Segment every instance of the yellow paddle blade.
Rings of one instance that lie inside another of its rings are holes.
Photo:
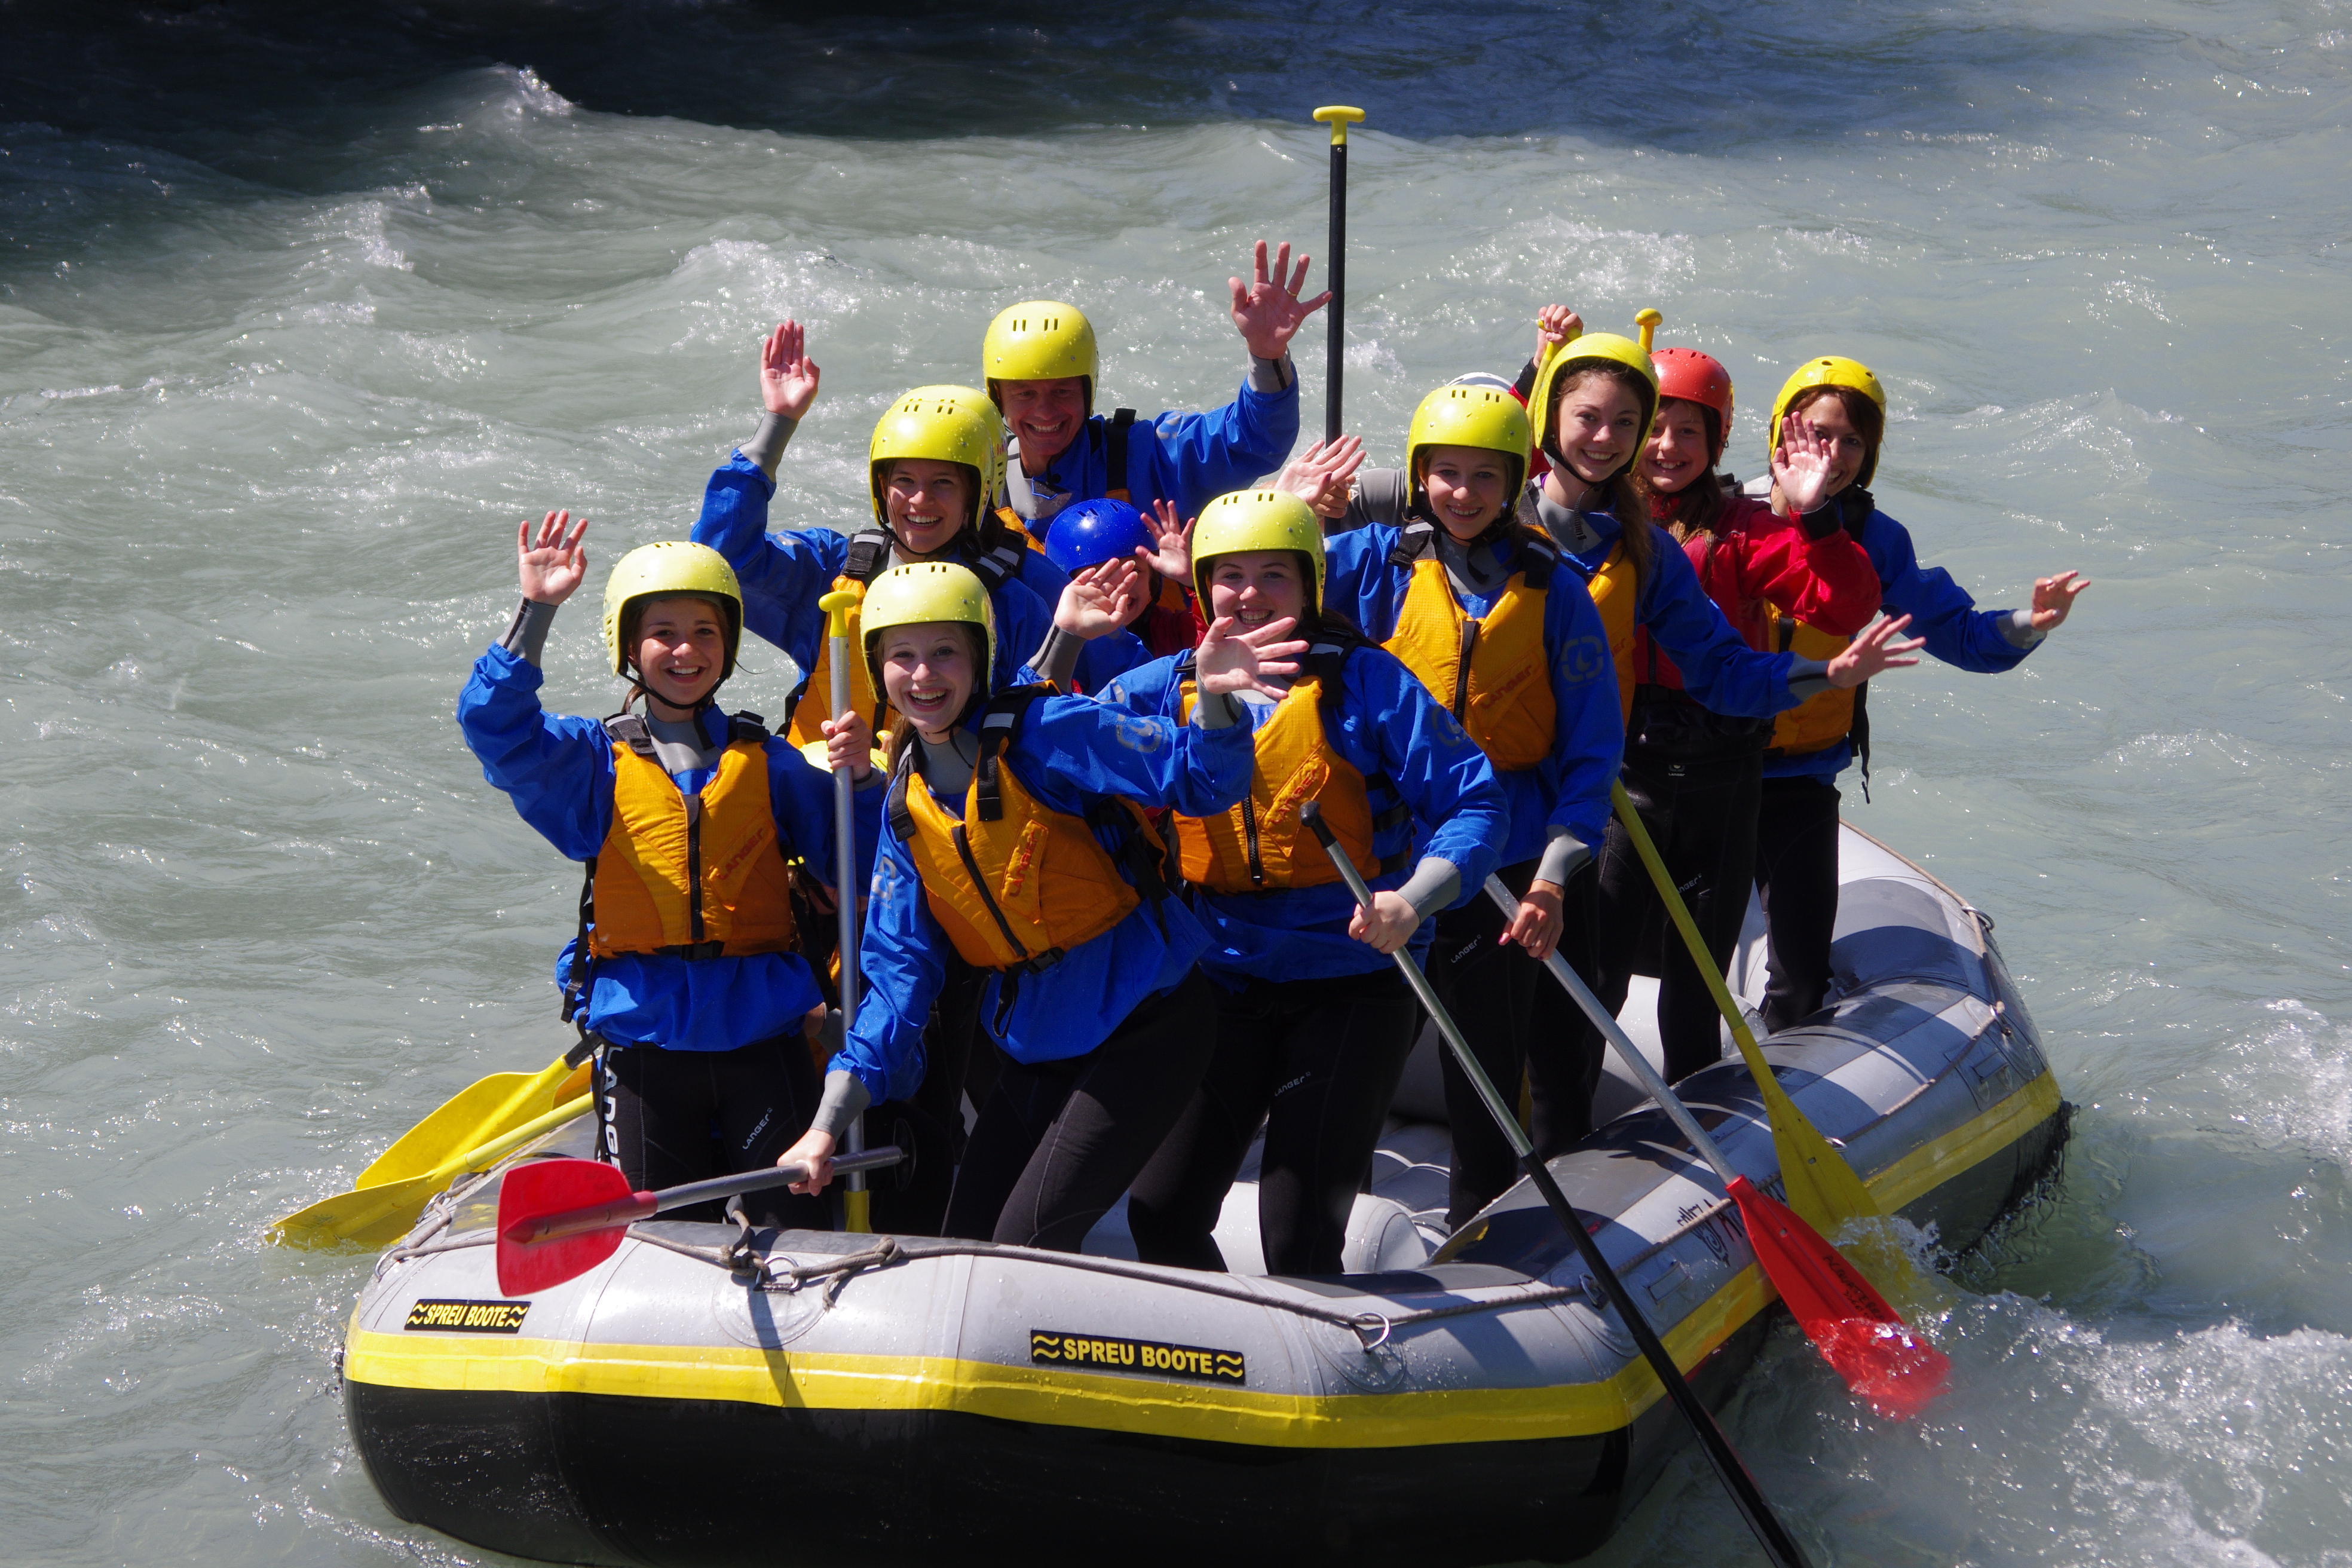
[[[267,1234],[268,1239],[282,1245],[318,1247],[345,1244],[382,1247],[398,1239],[415,1226],[427,1201],[447,1187],[454,1176],[487,1169],[520,1146],[587,1111],[593,1095],[583,1094],[478,1146],[449,1156],[430,1171],[384,1183],[371,1184],[326,1198],[277,1222]]]
[[[1781,1173],[1787,1205],[1820,1235],[1834,1239],[1850,1231],[1854,1237],[1852,1261],[1897,1307],[1936,1300],[1909,1255],[1895,1237],[1885,1212],[1844,1157],[1796,1106],[1780,1084],[1704,941],[1688,909],[1621,781],[1612,788],[1613,808],[1644,865],[1698,972],[1706,981],[1763,1100]]]
[[[577,1096],[584,1087],[586,1064],[575,1073],[559,1058],[537,1073],[506,1072],[486,1076],[466,1088],[414,1126],[358,1175],[355,1187],[381,1185],[426,1173],[455,1154],[469,1151]],[[583,1087],[561,1093],[575,1076]]]

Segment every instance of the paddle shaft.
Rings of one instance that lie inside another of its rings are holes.
[[[1325,443],[1336,441],[1341,433],[1344,357],[1344,309],[1346,232],[1347,126],[1364,118],[1360,110],[1336,107],[1318,110],[1314,117],[1330,126],[1329,195],[1327,266],[1331,298],[1327,308],[1327,391]]]
[[[1406,951],[1391,954],[1531,1181],[1554,1213],[1670,1398],[1693,1430],[1717,1475],[1770,1562],[1785,1568],[1808,1568],[1808,1560],[1772,1511],[1753,1478],[1606,1259],[1437,997],[1427,978]],[[1372,905],[1370,890],[1322,818],[1318,802],[1307,802],[1300,814],[1368,916]]]
[[[1628,1037],[1622,1028],[1556,950],[1542,962],[1547,969],[1574,1000],[1700,1155],[1727,1186],[1740,1174],[1663,1078]],[[1496,876],[1489,876],[1485,885],[1485,894],[1503,910],[1507,921],[1515,915],[1520,901]]]
[[[848,769],[835,770],[835,890],[841,1008],[844,1039],[856,1020],[860,977],[857,962],[859,934],[855,890],[856,850],[854,795],[856,784]],[[845,607],[827,606],[832,611],[829,641],[832,710],[837,719],[850,710],[852,688]],[[863,1174],[851,1173],[844,1193],[845,1226],[854,1233],[870,1230],[870,1201]],[[841,1144],[845,1156],[855,1159],[864,1148],[863,1115],[850,1120]]]
[[[519,1245],[534,1245],[643,1221],[659,1214],[702,1202],[804,1181],[809,1172],[804,1164],[791,1164],[758,1171],[734,1173],[654,1192],[640,1192],[609,1202],[516,1221],[503,1230],[507,1240]],[[905,1156],[896,1146],[884,1147],[842,1157],[833,1162],[835,1173],[853,1173],[896,1164]]]

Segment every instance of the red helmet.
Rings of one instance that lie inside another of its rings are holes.
[[[1681,346],[1654,350],[1653,357],[1659,377],[1659,399],[1683,399],[1714,410],[1718,416],[1709,464],[1719,461],[1732,422],[1734,402],[1732,380],[1720,362],[1700,351]]]

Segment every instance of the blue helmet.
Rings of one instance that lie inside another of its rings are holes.
[[[1066,508],[1053,518],[1045,542],[1045,553],[1054,564],[1068,574],[1112,560],[1133,560],[1137,547],[1156,550],[1159,538],[1138,510],[1125,501],[1097,498]]]

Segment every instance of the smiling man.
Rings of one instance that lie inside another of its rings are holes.
[[[982,350],[986,386],[1011,432],[1008,490],[1011,508],[1040,540],[1052,518],[1067,505],[1103,497],[1127,500],[1149,515],[1154,500],[1168,499],[1189,519],[1215,495],[1237,489],[1282,464],[1296,440],[1299,423],[1297,378],[1287,346],[1304,320],[1329,300],[1328,292],[1303,302],[1298,296],[1310,263],[1303,254],[1293,268],[1287,241],[1276,247],[1270,270],[1266,242],[1255,244],[1252,279],[1228,279],[1232,318],[1252,357],[1248,374],[1233,402],[1211,413],[1166,412],[1142,422],[1130,408],[1097,413],[1100,360],[1093,326],[1076,306],[1054,301],[1025,301],[1001,311],[988,329]]]

